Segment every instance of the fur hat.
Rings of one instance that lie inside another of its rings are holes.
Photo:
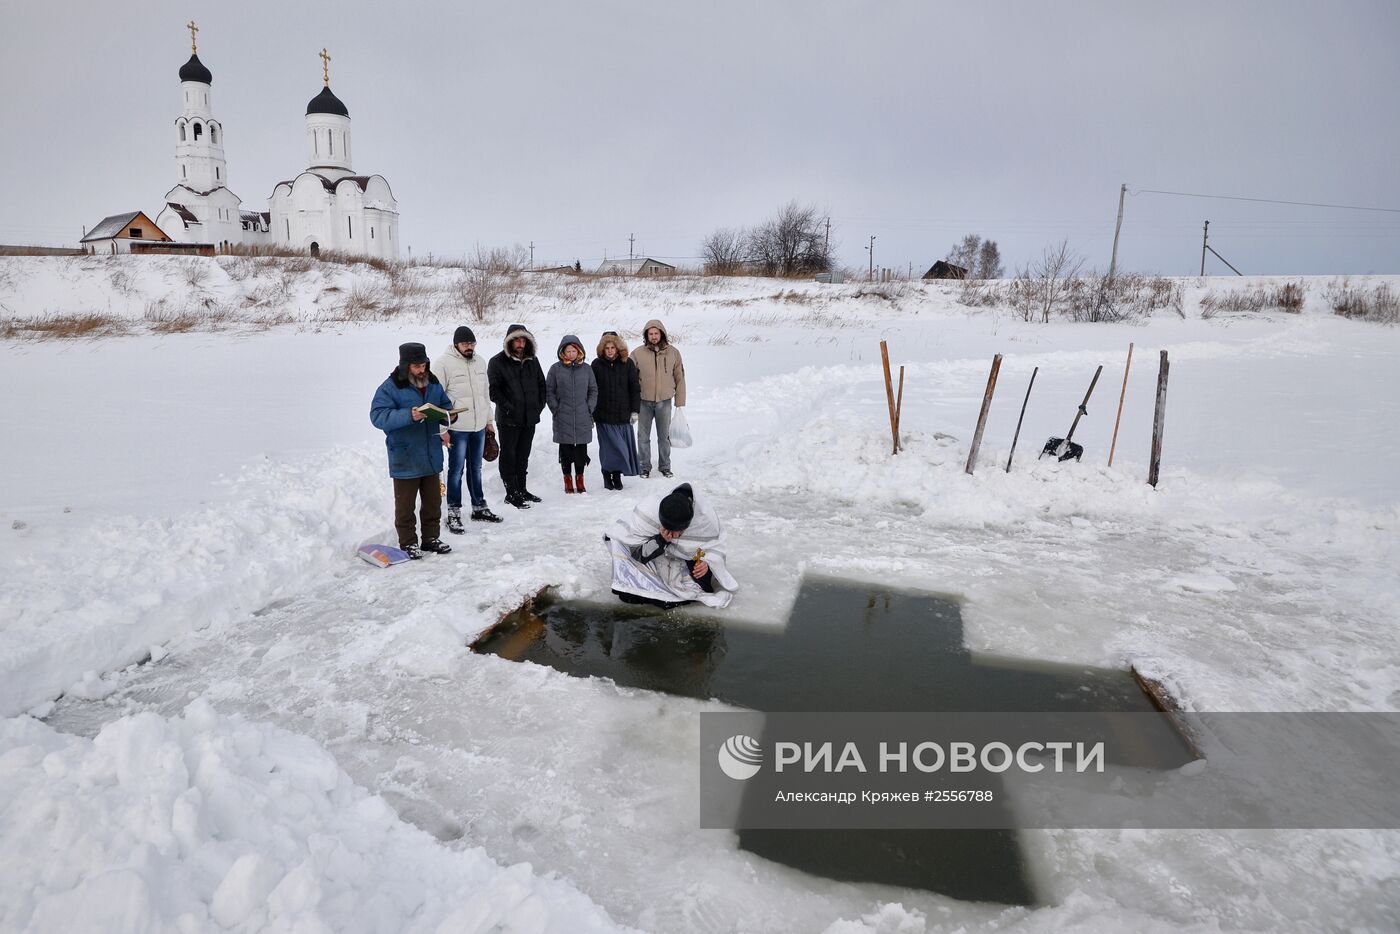
[[[410,342],[399,345],[399,363],[402,368],[415,364],[428,364],[429,360],[425,347],[422,343]]]
[[[606,359],[606,347],[611,345],[617,349],[617,359],[624,362],[628,359],[629,350],[616,331],[609,330],[604,332],[598,343],[596,351],[596,358]]]

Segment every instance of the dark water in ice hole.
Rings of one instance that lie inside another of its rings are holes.
[[[516,661],[541,663],[572,675],[607,677],[621,685],[697,698],[716,698],[737,706],[764,711],[958,711],[1151,712],[1156,709],[1129,672],[1018,659],[974,658],[964,646],[959,603],[949,598],[807,579],[802,586],[786,628],[759,627],[622,604],[566,603],[548,594],[509,616],[472,648]],[[834,879],[927,889],[965,900],[1034,904],[1038,900],[1015,831],[738,831],[741,848],[792,867]]]

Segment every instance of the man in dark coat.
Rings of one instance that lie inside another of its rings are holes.
[[[526,480],[535,427],[545,406],[546,386],[544,374],[537,357],[537,344],[532,334],[522,324],[512,324],[505,337],[503,351],[495,355],[488,364],[489,397],[495,405],[500,447],[499,468],[508,504],[523,510],[542,500],[527,489]]]
[[[430,368],[425,346],[419,343],[406,343],[399,346],[399,364],[379,387],[371,403],[370,420],[375,427],[385,432],[389,471],[394,486],[395,522],[400,547],[412,558],[422,558],[424,552],[446,554],[452,549],[440,540],[441,498],[439,476],[443,466],[443,447],[449,442],[439,432],[443,422],[430,420],[419,409],[425,402],[450,410],[451,401]],[[421,498],[422,546],[418,544],[415,506]]]

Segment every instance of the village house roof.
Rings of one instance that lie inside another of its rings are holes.
[[[122,233],[133,220],[140,216],[142,212],[136,211],[106,217],[79,241],[84,242],[112,238]]]
[[[669,269],[675,269],[673,265],[648,257],[639,257],[630,259],[616,259],[604,261],[598,268],[597,273],[610,273],[619,272],[629,274],[634,274],[650,263]]]

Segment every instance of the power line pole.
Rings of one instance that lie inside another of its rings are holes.
[[[869,239],[869,243],[867,249],[869,256],[868,281],[874,281],[873,274],[873,244],[877,238],[872,234]]]
[[[1203,234],[1203,240],[1201,256],[1200,276],[1204,277],[1204,272],[1208,239],[1208,230],[1210,222],[1207,219],[1204,223]]]
[[[535,264],[534,263],[534,244],[532,239],[529,246],[530,252],[530,268],[533,269]]]
[[[829,257],[830,232],[831,224],[830,216],[828,214],[825,224],[826,231],[825,232],[825,251]]]
[[[634,250],[633,250],[635,238],[634,234],[629,236],[629,262],[634,261]]]
[[[1119,239],[1123,217],[1124,207],[1124,202],[1126,191],[1126,183],[1123,183],[1120,188],[1120,198],[1114,237],[1110,267],[1108,277],[1111,282],[1115,276],[1118,251]]]

